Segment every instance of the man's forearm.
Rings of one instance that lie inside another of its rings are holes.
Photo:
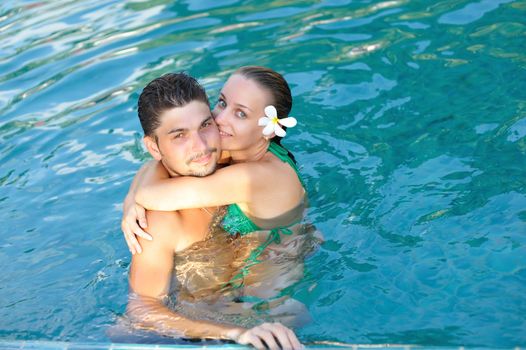
[[[183,316],[167,308],[159,299],[148,297],[144,297],[133,294],[130,297],[127,309],[127,314],[135,325],[153,330],[158,333],[163,335],[175,337],[201,338],[222,339],[226,339],[233,340],[246,330],[240,327],[225,324],[221,324],[205,321],[193,320]]]

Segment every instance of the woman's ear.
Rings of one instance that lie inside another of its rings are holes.
[[[162,159],[162,155],[159,149],[158,145],[156,141],[153,137],[149,136],[145,136],[143,139],[143,142],[148,151],[152,156],[155,160],[159,161]]]
[[[264,135],[263,137],[266,141],[270,141],[271,139],[275,137],[275,133],[273,133],[269,135]]]

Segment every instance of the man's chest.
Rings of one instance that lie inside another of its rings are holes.
[[[180,251],[197,242],[205,240],[207,237],[212,217],[209,213],[202,209],[188,209],[179,211],[180,219],[177,229],[178,243],[175,251]]]

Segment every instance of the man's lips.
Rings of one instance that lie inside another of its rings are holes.
[[[209,162],[211,160],[212,156],[212,152],[211,152],[197,158],[195,158],[191,161],[194,163],[205,164]]]

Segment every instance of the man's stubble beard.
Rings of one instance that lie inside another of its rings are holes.
[[[217,166],[217,158],[216,160],[209,169],[197,170],[191,170],[191,173],[187,175],[192,176],[199,177],[203,177],[207,176],[211,174],[216,170]],[[216,156],[217,154],[217,148],[211,148],[204,152],[191,156],[186,162],[187,165],[190,165],[193,160],[209,154],[213,156],[214,158],[214,152]]]
[[[217,163],[216,163],[209,169],[204,169],[200,171],[196,170],[191,172],[193,173],[187,175],[191,176],[200,177],[204,177],[210,175],[215,172],[215,171],[217,167]]]
[[[181,173],[177,171],[166,163],[162,158],[161,163],[168,172],[171,177],[181,176],[185,176],[204,177],[214,173],[217,168],[217,158],[213,165],[209,169],[195,170],[191,169],[186,173]],[[192,160],[211,153],[211,154],[216,153],[217,155],[217,148],[212,148],[199,154],[194,155],[184,162],[187,165],[191,165]]]
[[[215,172],[215,171],[217,167],[217,162],[212,166],[208,169],[195,170],[191,169],[186,173],[180,173],[166,164],[166,163],[161,161],[162,164],[168,172],[170,176],[170,177],[185,176],[204,177],[210,175]]]

